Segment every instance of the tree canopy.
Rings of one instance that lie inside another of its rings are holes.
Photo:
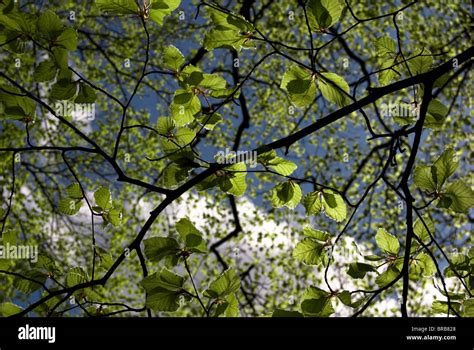
[[[470,68],[474,51],[470,43],[471,4],[467,1],[394,1],[314,0],[300,1],[82,0],[20,1],[0,0],[0,180],[1,190],[0,316],[195,316],[218,317],[259,316],[426,316],[439,314],[474,317],[474,250],[471,236],[474,199],[470,162],[473,154]]]

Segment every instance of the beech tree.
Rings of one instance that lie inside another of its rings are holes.
[[[194,316],[217,317],[256,316],[383,316],[474,315],[474,251],[470,234],[474,201],[468,160],[472,157],[472,117],[469,72],[472,62],[470,1],[388,1],[318,0],[296,1],[249,0],[208,2],[171,0],[23,1],[4,0],[0,2],[0,151],[2,198],[0,213],[2,256],[0,263],[0,315],[5,316]],[[20,247],[37,247],[37,256],[18,256]]]

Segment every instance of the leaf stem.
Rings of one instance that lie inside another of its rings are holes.
[[[195,296],[198,301],[205,312],[207,317],[209,317],[209,311],[205,306],[202,300],[199,295],[199,293],[197,289],[192,275],[187,262],[187,258],[185,258],[184,261],[184,265],[187,272],[189,276],[194,290],[196,295]]]

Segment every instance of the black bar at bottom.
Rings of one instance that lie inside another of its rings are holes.
[[[45,348],[86,347],[94,344],[123,345],[127,342],[159,344],[163,337],[175,337],[179,348],[191,347],[193,340],[188,337],[230,337],[236,339],[252,336],[277,338],[284,337],[299,337],[306,336],[313,337],[318,344],[345,345],[367,349],[380,349],[394,345],[401,345],[405,348],[421,348],[474,349],[474,319],[446,318],[411,318],[407,319],[393,318],[331,318],[327,319],[309,318],[243,318],[235,319],[177,318],[69,318],[52,319],[42,318],[0,319],[0,350],[30,348]],[[167,340],[158,347],[163,347]],[[46,327],[54,327],[54,340],[52,328]],[[30,339],[41,337],[45,339]]]

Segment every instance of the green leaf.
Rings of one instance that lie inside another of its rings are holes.
[[[321,199],[324,210],[325,215],[334,220],[338,222],[345,220],[347,214],[347,210],[346,205],[341,195],[334,191],[329,189],[324,189]]]
[[[110,222],[112,225],[117,227],[121,225],[122,223],[123,216],[122,214],[122,210],[118,208],[112,208],[103,214],[104,224],[106,224]]]
[[[355,301],[352,301],[352,302],[350,306],[353,308],[357,308],[359,307],[368,300],[368,297],[361,297],[361,298]]]
[[[11,11],[8,15],[9,18],[14,20],[19,26],[20,30],[19,30],[23,35],[32,36],[37,33],[37,29],[36,25],[37,19],[36,15],[22,11]],[[25,39],[22,40],[25,42]]]
[[[443,125],[448,113],[448,108],[442,104],[439,100],[434,99],[429,103],[426,117],[424,123],[424,127],[429,128],[436,129],[440,129]]]
[[[297,244],[293,251],[293,257],[297,260],[302,262],[308,265],[318,265],[320,262],[320,257],[324,247],[322,244],[311,238],[305,238]]]
[[[447,148],[439,158],[435,161],[431,167],[423,165],[417,166],[414,172],[414,183],[421,189],[431,193],[437,192],[441,192],[443,185],[448,178],[453,175],[457,168],[459,163],[456,157],[455,151],[451,148]],[[447,197],[441,200],[438,206],[448,208],[453,200]]]
[[[188,218],[183,218],[177,222],[175,227],[179,234],[181,238],[185,244],[186,248],[192,248],[192,250],[199,252],[206,252],[206,247],[202,237],[202,233],[198,230]]]
[[[349,103],[348,95],[350,92],[349,86],[345,80],[340,76],[334,73],[327,72],[323,72],[318,80],[318,86],[323,96],[327,101],[335,103],[338,107],[343,107]]]
[[[399,250],[400,246],[398,239],[394,236],[389,233],[383,228],[379,228],[375,237],[377,245],[383,252],[392,255],[397,255]]]
[[[350,293],[351,292],[343,290],[345,291],[339,292],[337,296],[340,301],[345,305],[348,306],[352,306],[352,298]]]
[[[208,289],[203,294],[211,298],[222,298],[227,296],[238,291],[241,285],[240,278],[236,273],[233,268],[229,268],[215,280],[210,284]]]
[[[51,310],[58,304],[58,306],[61,302],[65,302],[61,300],[63,298],[59,295],[60,296],[57,295],[44,302],[45,303],[39,306],[39,308],[43,310],[47,316]],[[41,296],[46,297],[49,293],[50,292],[44,291]],[[56,288],[51,288],[50,291],[53,292],[59,290]]]
[[[83,103],[87,104],[94,103],[97,97],[95,90],[86,84],[81,82],[80,84],[79,82],[79,91],[77,96],[75,99],[75,103],[79,103],[79,104]]]
[[[434,314],[452,314],[452,310],[449,307],[449,306],[448,302],[438,301],[440,300],[435,300],[432,304],[432,310]],[[451,306],[455,311],[459,313],[461,306],[461,304],[457,302],[451,302]]]
[[[215,90],[223,90],[226,88],[227,84],[226,80],[218,75],[216,74],[203,74],[203,79],[199,82],[199,87],[206,89]]]
[[[239,52],[244,48],[252,47],[253,45],[251,41],[253,29],[253,26],[241,16],[233,13],[227,13],[218,10],[212,7],[208,7],[207,10],[215,27],[206,33],[204,40],[204,46],[209,52],[215,48],[232,48]]]
[[[331,294],[321,289],[314,286],[309,286],[305,291],[302,297],[300,308],[305,316],[320,317],[327,317],[334,313],[334,309],[332,305],[331,298]]]
[[[72,73],[68,68],[68,51],[65,49],[61,47],[53,47],[51,51],[52,51],[54,60],[56,64],[60,70],[60,73],[58,77],[58,80],[67,79],[65,80],[71,81],[72,77]]]
[[[315,80],[312,72],[307,70],[306,69],[295,64],[293,64],[284,74],[280,85],[288,94],[290,99],[295,106],[300,107],[305,107],[311,104],[314,100],[316,96],[316,89]]]
[[[7,85],[0,85],[0,116],[1,118],[3,113],[7,119],[30,120],[34,120],[36,112],[36,105],[35,101],[25,96],[17,89],[11,86]],[[3,107],[3,112],[1,111],[1,107]]]
[[[307,11],[308,21],[312,30],[317,31],[323,31],[328,28],[332,27],[339,19],[343,8],[339,0],[310,0],[306,3]]]
[[[33,79],[38,82],[44,82],[54,80],[55,77],[57,72],[57,68],[55,62],[51,60],[47,60],[40,62],[38,66],[36,68],[33,75]]]
[[[100,187],[97,191],[94,192],[94,198],[97,205],[101,207],[103,211],[110,209],[112,206],[112,202],[110,190],[104,187]]]
[[[393,267],[391,267],[377,277],[375,281],[376,283],[379,287],[383,287],[387,285],[397,278],[399,276],[400,272],[397,268]]]
[[[99,247],[96,247],[96,258],[98,262],[98,267],[104,270],[104,271],[108,271],[112,266],[114,262],[114,260],[111,254],[107,251],[106,250]]]
[[[7,29],[16,32],[22,32],[22,29],[20,25],[13,17],[13,16],[0,15],[0,24],[4,26]]]
[[[290,175],[297,169],[297,165],[294,163],[288,160],[286,160],[280,157],[275,157],[275,158],[268,162],[268,167],[281,175],[285,176],[289,176]]]
[[[214,317],[222,316],[229,317],[239,317],[240,315],[239,308],[239,304],[234,292],[224,298],[224,303],[218,305],[215,310]]]
[[[434,163],[431,168],[431,174],[433,181],[437,186],[437,189],[440,190],[443,186],[447,178],[453,175],[457,168],[459,163],[456,157],[455,151],[451,148],[447,148],[443,153]]]
[[[443,289],[437,288],[438,290],[442,295],[447,297],[449,294],[449,296],[451,300],[464,300],[465,298],[465,293],[458,293],[450,292],[446,293]]]
[[[277,155],[276,151],[272,149],[268,151],[267,150],[263,148],[264,149],[259,149],[258,152],[260,152],[257,157],[257,162],[258,162],[264,165],[268,164],[268,162],[276,157],[277,157]]]
[[[438,203],[438,207],[443,208],[448,208],[458,213],[467,213],[469,209],[474,206],[474,193],[469,185],[468,185],[461,180],[458,180],[447,187],[446,191],[442,195],[440,200]]]
[[[252,47],[250,34],[246,36],[240,35],[239,31],[225,30],[221,30],[213,29],[207,33],[204,39],[204,43],[203,44],[206,50],[211,51],[216,48],[227,48],[237,50],[235,51],[240,52],[242,48]]]
[[[220,30],[249,31],[253,29],[253,25],[247,21],[245,19],[243,16],[231,12],[227,12],[223,10],[219,10],[213,7],[208,7],[207,10],[210,16],[215,27]]]
[[[74,28],[66,28],[59,36],[55,41],[56,45],[64,48],[71,51],[75,51],[77,48],[77,34]]]
[[[431,53],[427,50],[421,50],[415,55],[420,55],[418,56],[408,60],[408,66],[412,75],[414,76],[417,75],[424,73],[432,69],[433,63],[433,58],[431,57]]]
[[[148,294],[146,298],[146,307],[156,311],[170,312],[174,312],[178,310],[180,305],[179,302],[179,298],[182,292],[178,292],[171,290],[163,288],[157,287]]]
[[[307,194],[303,199],[302,203],[306,210],[306,214],[307,216],[319,214],[321,212],[322,208],[322,200],[321,198],[322,196],[320,192],[316,191],[317,192],[312,192]]]
[[[291,209],[295,208],[301,200],[302,194],[300,186],[294,182],[290,180],[291,181],[284,182],[279,184],[272,189],[272,207],[279,208],[283,206],[286,206]]]
[[[235,293],[233,293],[226,297],[225,299],[228,304],[228,305],[225,311],[225,317],[240,317],[239,304],[238,300],[235,295]]]
[[[164,52],[163,61],[164,67],[175,72],[178,72],[183,64],[185,63],[185,58],[179,49],[172,45],[170,45],[165,48]]]
[[[282,318],[283,317],[304,317],[302,316],[304,315],[297,311],[292,311],[280,309],[275,309],[272,314],[272,317]]]
[[[95,3],[101,11],[111,15],[120,14],[126,14],[130,15],[133,14],[137,14],[139,9],[135,0],[96,0]]]
[[[86,283],[88,279],[87,276],[86,272],[80,267],[74,267],[69,270],[66,275],[66,286],[69,287],[73,287],[79,284]]]
[[[376,255],[368,255],[363,257],[365,258],[365,259],[369,261],[380,261],[384,259],[384,257]]]
[[[1,85],[0,86],[0,94],[1,100],[0,98],[1,103],[2,103],[8,106],[13,105],[18,105],[18,101],[19,97],[18,95],[21,95],[21,92],[16,88],[12,86],[3,84]]]
[[[47,275],[38,270],[27,270],[29,271],[24,271],[20,273],[24,278],[18,276],[13,279],[13,284],[14,288],[21,292],[25,294],[30,294],[39,289],[42,288],[42,284],[46,282]]]
[[[66,199],[61,199],[58,206],[58,211],[62,214],[69,215],[73,215],[77,214],[82,206],[82,200],[73,199],[69,198],[64,198]]]
[[[196,136],[196,132],[193,130],[187,127],[180,127],[182,128],[178,128],[174,136],[174,140],[179,146],[183,147],[189,144],[194,140]]]
[[[318,230],[315,229],[310,226],[305,226],[303,229],[303,233],[305,236],[313,238],[320,241],[325,242],[331,237],[329,233],[324,231]]]
[[[0,259],[0,270],[8,270],[11,264],[11,261],[13,260],[4,259]]]
[[[15,0],[3,0],[1,4],[0,2],[0,12],[7,14],[11,12],[16,9],[16,4]]]
[[[66,188],[66,192],[69,198],[78,200],[83,198],[83,193],[81,187],[79,183],[73,183]]]
[[[144,278],[140,283],[145,289],[149,293],[153,293],[153,289],[160,288],[166,289],[172,291],[182,291],[185,279],[185,278],[165,268],[162,269],[162,270]]]
[[[415,235],[419,237],[422,242],[426,244],[430,241],[430,232],[432,236],[434,236],[435,230],[435,226],[431,219],[430,218],[426,216],[427,217],[423,217],[424,225],[423,222],[419,219],[417,219],[414,224],[413,230]],[[426,224],[426,228],[425,226],[424,224]]]
[[[297,165],[292,162],[277,156],[275,150],[270,150],[272,151],[265,152],[258,155],[257,160],[259,162],[266,167],[267,167],[284,176],[289,176],[297,169]]]
[[[395,41],[388,36],[382,36],[378,38],[377,37],[375,44],[378,56],[394,56],[395,52],[397,48]]]
[[[50,40],[56,39],[64,30],[64,26],[61,22],[60,18],[53,12],[49,10],[46,10],[41,13],[38,18],[37,25],[37,29],[40,34],[46,37]]]
[[[184,181],[189,177],[189,171],[192,169],[189,167],[182,167],[176,164],[172,163],[165,168],[160,179],[166,188],[171,188],[175,187],[180,184]]]
[[[470,318],[474,317],[474,298],[472,298],[465,300],[463,303],[463,310],[464,308],[463,316],[466,317],[470,317]]]
[[[158,132],[162,135],[170,135],[173,131],[175,128],[175,123],[173,119],[168,117],[159,117],[157,121],[157,126],[156,128]]]
[[[416,122],[416,117],[408,116],[404,116],[398,115],[400,116],[394,116],[393,118],[395,122],[402,126],[411,124]]]
[[[219,113],[215,112],[210,115],[206,114],[205,114],[201,117],[197,119],[206,130],[214,130],[215,126],[224,120],[223,119],[222,117]]]
[[[436,184],[432,177],[431,168],[432,167],[423,165],[420,165],[415,168],[413,178],[414,178],[414,182],[418,188],[419,187],[422,190],[426,191],[430,193],[434,192],[436,189]]]
[[[17,314],[23,310],[21,307],[13,303],[9,302],[5,302],[0,304],[0,316],[4,317],[8,317]]]
[[[147,259],[153,262],[159,262],[164,258],[168,256],[172,256],[178,253],[180,248],[178,243],[175,239],[166,237],[152,237],[143,241],[145,247],[144,251]]]
[[[397,77],[397,72],[392,68],[391,68],[397,61],[393,59],[394,60],[390,60],[384,59],[381,64],[380,66],[380,70],[377,75],[379,83],[382,86],[388,85],[393,79]]]
[[[175,92],[175,94],[173,101],[170,107],[171,114],[177,126],[183,126],[193,121],[194,121],[195,115],[201,111],[201,103],[198,97],[191,91],[180,89]]]
[[[15,246],[17,243],[18,233],[20,233],[16,230],[8,230],[8,229],[3,232],[1,241],[3,245],[7,245],[8,244],[11,246]]]
[[[450,266],[447,267],[444,273],[445,273],[445,277],[453,277],[457,275],[453,272],[458,272],[458,274],[463,275],[463,271],[470,271],[470,261],[469,257],[463,254],[454,254],[450,256]]]
[[[179,150],[173,153],[168,155],[168,158],[173,162],[178,165],[182,167],[199,167],[199,164],[195,163],[194,160],[194,154],[189,146],[185,147],[184,148],[184,144]],[[178,135],[178,136],[182,141],[181,137],[185,138],[183,137],[185,136]]]
[[[68,100],[72,98],[76,95],[77,89],[77,84],[74,82],[69,81],[71,80],[62,79],[64,80],[60,80],[53,85],[51,90],[50,97],[57,100]]]
[[[240,91],[239,86],[228,88],[216,90],[212,90],[209,95],[212,97],[219,99],[225,99],[229,98],[238,99],[240,95]]]
[[[150,15],[150,19],[156,23],[161,26],[163,25],[164,18],[172,13],[175,9],[179,7],[181,0],[154,0],[151,4],[150,11],[149,9]]]
[[[63,271],[62,266],[57,263],[56,262],[54,258],[48,254],[44,253],[40,253],[38,256],[38,260],[35,265],[39,270],[43,269],[46,273],[47,274],[49,273],[62,274]]]
[[[371,265],[363,263],[357,262],[355,263],[351,263],[347,272],[347,274],[353,278],[357,279],[361,279],[364,278],[367,272],[372,272],[376,271],[376,268]]]
[[[246,166],[242,161],[225,168],[224,174],[218,177],[218,184],[221,190],[226,193],[230,194],[234,196],[240,196],[244,194],[247,188],[246,179],[247,172],[246,171]]]
[[[420,265],[423,271],[423,275],[426,276],[430,276],[434,275],[437,271],[436,266],[433,261],[431,257],[427,254],[425,253],[421,253],[417,256],[416,260],[420,263]]]
[[[471,247],[469,250],[468,255],[471,260],[473,260],[474,258],[474,247]]]
[[[186,66],[185,66],[179,74],[178,76],[179,80],[182,84],[183,88],[188,88],[197,87],[204,78],[204,75],[200,69],[191,64],[190,64]]]

